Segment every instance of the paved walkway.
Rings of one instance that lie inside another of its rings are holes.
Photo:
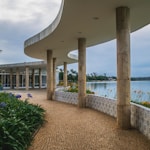
[[[29,91],[34,97],[30,100],[32,103],[39,104],[46,110],[46,118],[47,122],[43,126],[36,135],[33,141],[32,145],[28,150],[150,150],[150,141],[141,134],[136,130],[132,129],[127,131],[120,130],[116,128],[116,120],[113,118],[102,113],[88,108],[84,109],[80,109],[73,105],[63,103],[54,101],[50,101],[46,100],[46,91],[44,90],[38,91],[40,90],[35,90]],[[19,93],[24,95],[24,99],[26,96],[26,91],[19,91],[15,93]]]

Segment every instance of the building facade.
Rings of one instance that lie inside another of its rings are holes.
[[[47,75],[46,66],[47,66],[45,61],[40,61],[38,62],[19,63],[13,64],[0,65],[0,86],[4,88],[2,89],[27,89],[42,88],[46,88],[47,86]],[[56,69],[56,84],[58,84],[58,72]]]

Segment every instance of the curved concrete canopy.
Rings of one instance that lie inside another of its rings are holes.
[[[36,62],[26,62],[22,63],[8,64],[0,65],[0,72],[7,72],[8,71],[9,73],[11,68],[13,71],[14,72],[16,72],[17,67],[20,71],[24,71],[26,67],[29,67],[31,69],[37,69],[41,68],[42,69],[46,69],[46,62],[44,61],[38,61]]]
[[[65,62],[72,63],[76,61],[68,58],[68,54],[70,51],[78,49],[78,43],[77,38],[83,37],[87,39],[87,47],[106,42],[115,38],[116,34],[116,8],[121,6],[125,6],[130,8],[130,12],[131,32],[132,32],[150,23],[150,16],[149,18],[150,10],[150,0],[92,0],[63,0],[61,5],[60,10],[56,18],[52,24],[44,30],[38,34],[25,41],[25,54],[32,57],[46,60],[46,50],[53,50],[53,57],[57,57],[57,65],[61,65]]]

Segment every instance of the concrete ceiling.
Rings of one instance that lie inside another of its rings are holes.
[[[66,0],[62,0],[62,4],[60,8],[60,12],[59,12],[57,17],[52,24],[43,31],[36,35],[25,41],[25,48],[24,50],[27,55],[31,57],[38,58],[46,60],[46,50],[48,49],[53,50],[53,57],[57,57],[57,65],[61,65],[65,62],[72,63],[78,60],[73,60],[68,57],[68,52],[78,49],[78,43],[77,38],[83,37],[87,39],[87,47],[88,47],[109,41],[110,40],[115,39],[116,35],[116,8],[122,6],[126,6],[130,8],[130,12],[131,32],[132,32],[150,23],[150,0]]]

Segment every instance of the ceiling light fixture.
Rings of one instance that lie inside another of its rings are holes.
[[[94,17],[91,19],[95,20],[99,20],[99,17]]]

